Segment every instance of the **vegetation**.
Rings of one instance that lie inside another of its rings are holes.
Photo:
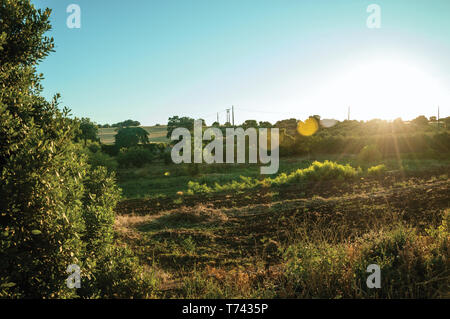
[[[148,139],[150,143],[166,143],[170,140],[166,137],[167,133],[166,127],[164,124],[159,126],[142,126],[142,128],[147,131],[148,135]],[[114,144],[115,140],[115,136],[117,133],[117,128],[100,128],[98,133],[98,137],[103,145],[110,145]]]
[[[117,160],[121,168],[128,167],[141,167],[153,161],[155,157],[153,153],[149,150],[144,148],[134,146],[136,147],[126,148],[121,149],[119,155],[117,156]]]
[[[99,125],[100,128],[113,128],[132,127],[137,127],[141,125],[139,121],[135,121],[130,119],[122,122],[120,122],[110,125],[109,124]]]
[[[274,178],[266,178],[259,180],[248,177],[240,176],[241,182],[234,180],[230,183],[220,185],[216,183],[213,187],[209,187],[205,184],[202,185],[197,182],[189,182],[188,187],[188,194],[217,192],[226,191],[236,191],[259,187],[263,187],[280,186],[289,184],[306,182],[311,181],[324,181],[336,179],[338,180],[351,179],[361,174],[361,169],[355,169],[348,165],[342,165],[327,160],[322,163],[315,160],[309,168],[302,169],[298,169],[289,174],[282,173]]]
[[[98,127],[95,123],[91,122],[89,118],[82,118],[79,124],[79,129],[75,137],[75,141],[82,140],[83,140],[85,145],[86,145],[88,140],[95,141],[99,140],[98,139],[97,134],[98,136]]]
[[[148,296],[152,290],[144,290],[148,285],[135,285],[133,290],[127,288],[137,282],[152,282],[143,277],[138,264],[126,254],[126,250],[115,245],[113,232],[114,208],[119,199],[119,192],[113,175],[109,175],[104,167],[94,168],[89,165],[82,146],[73,142],[79,127],[78,123],[68,118],[69,110],[58,110],[58,95],[50,103],[40,96],[42,89],[40,84],[41,76],[36,74],[36,64],[53,50],[53,39],[45,37],[44,33],[50,29],[50,10],[36,10],[29,0],[10,1],[0,0],[1,27],[0,32],[0,115],[2,125],[0,129],[0,198],[0,234],[0,297],[45,298],[92,297],[114,297]],[[86,284],[78,291],[68,288],[66,284],[66,268],[73,263],[82,267],[82,281]],[[89,120],[82,120],[80,124],[86,124]]]
[[[141,143],[144,144],[149,143],[147,131],[139,127],[135,127],[131,128],[127,127],[125,128],[120,128],[115,136],[115,144],[118,148],[127,147],[134,147]]]
[[[450,137],[447,118],[435,125],[437,119],[420,116],[412,121],[325,121],[318,115],[311,116],[306,122],[314,124],[314,132],[298,130],[298,119],[285,119],[274,124],[248,119],[242,127],[280,128],[280,171],[272,176],[260,175],[259,164],[173,164],[170,157],[170,135],[177,126],[193,130],[194,118],[171,116],[166,126],[141,127],[138,121],[128,120],[100,128],[88,118],[72,119],[69,110],[59,108],[59,94],[51,102],[42,98],[42,76],[36,73],[37,64],[54,49],[53,40],[44,35],[50,28],[50,10],[36,10],[29,0],[0,0],[0,121],[0,298],[352,298],[449,298],[450,260],[449,200]],[[381,289],[371,289],[366,286],[367,266],[379,264],[382,275]],[[67,267],[73,263],[82,268],[81,288],[71,289],[66,286]],[[212,125],[225,130],[231,123],[220,124],[216,122]]]
[[[447,298],[449,269],[448,256],[448,210],[447,206],[448,177],[430,178],[425,175],[423,179],[414,177],[404,179],[400,176],[390,176],[388,181],[357,179],[350,182],[329,181],[326,185],[314,183],[307,188],[290,187],[279,192],[250,189],[238,194],[234,191],[221,195],[217,194],[207,197],[203,194],[193,198],[178,193],[176,202],[165,198],[123,202],[118,208],[120,213],[116,223],[119,234],[138,252],[140,257],[166,274],[160,284],[160,297],[214,298]],[[382,276],[381,289],[367,289],[367,266],[374,263],[380,265]]]

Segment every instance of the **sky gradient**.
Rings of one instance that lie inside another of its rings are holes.
[[[365,120],[373,118],[392,119],[399,117],[407,120],[420,115],[436,115],[439,104],[442,117],[449,116],[450,102],[450,0],[417,1],[409,0],[370,1],[358,0],[334,1],[268,0],[126,0],[33,0],[36,6],[53,8],[52,20],[53,30],[47,35],[55,37],[56,49],[37,69],[44,74],[44,95],[48,98],[59,92],[62,96],[62,104],[71,108],[74,116],[90,118],[98,123],[113,123],[129,119],[139,120],[143,125],[166,124],[169,116],[178,115],[205,119],[209,125],[216,119],[216,112],[220,112],[220,123],[225,121],[225,109],[235,105],[236,124],[248,119],[275,121],[287,118],[306,119],[309,115],[318,114],[325,118],[345,119],[350,105],[352,119]],[[81,29],[68,29],[66,8],[71,2],[81,6]],[[381,6],[381,29],[369,29],[366,25],[368,5],[373,3]]]

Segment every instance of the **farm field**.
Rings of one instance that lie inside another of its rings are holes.
[[[314,6],[313,1],[159,1],[80,1],[72,4],[62,1],[0,0],[0,299],[14,307],[12,300],[77,299],[76,304],[94,299],[146,299],[145,308],[176,318],[284,317],[281,311],[303,311],[308,299],[450,299],[450,76],[449,0],[364,3],[356,1],[326,1]],[[313,311],[330,310],[314,302]],[[196,302],[190,299],[223,299]]]
[[[160,126],[140,126],[144,129],[149,133],[149,141],[153,143],[168,142],[167,136],[167,128],[164,124]],[[116,128],[98,128],[98,135],[101,143],[109,145],[114,144],[114,137],[116,134]]]
[[[382,177],[362,177],[345,181],[334,180],[237,191],[187,195],[187,182],[194,179],[210,185],[237,179],[243,174],[256,177],[257,170],[244,165],[221,171],[220,167],[213,168],[194,178],[186,175],[186,168],[174,165],[165,166],[157,164],[133,173],[139,175],[154,174],[154,185],[147,185],[147,193],[137,193],[119,178],[119,182],[129,199],[125,199],[117,206],[115,227],[119,241],[128,244],[155,278],[155,296],[169,298],[289,298],[448,297],[449,270],[447,257],[448,242],[437,244],[435,235],[430,229],[443,229],[449,214],[449,161],[422,160],[403,160],[401,171],[393,160],[383,161],[391,169]],[[398,283],[381,291],[368,290],[365,284],[365,264],[376,261],[386,263],[383,268],[392,270],[383,281],[383,285],[391,285],[390,280]],[[310,166],[311,161],[303,158],[291,158],[281,162],[281,172]],[[424,262],[441,262],[439,270],[433,265],[435,280],[425,283],[425,274],[419,270]],[[355,163],[355,158],[340,159],[342,163]],[[168,171],[172,174],[160,179],[156,176]],[[409,266],[409,275],[401,274]],[[163,193],[152,192],[153,188]]]

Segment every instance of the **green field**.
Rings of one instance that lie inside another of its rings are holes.
[[[166,136],[167,132],[167,128],[164,124],[160,126],[140,126],[144,129],[149,133],[149,141],[154,143],[163,142],[169,142]],[[117,128],[99,128],[99,136],[101,143],[106,144],[114,144],[114,137],[116,133]]]

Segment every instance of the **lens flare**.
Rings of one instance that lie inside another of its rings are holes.
[[[304,136],[310,136],[317,132],[317,131],[319,127],[317,120],[315,118],[311,117],[304,122],[300,121],[298,123],[297,130],[299,133],[300,134]]]

